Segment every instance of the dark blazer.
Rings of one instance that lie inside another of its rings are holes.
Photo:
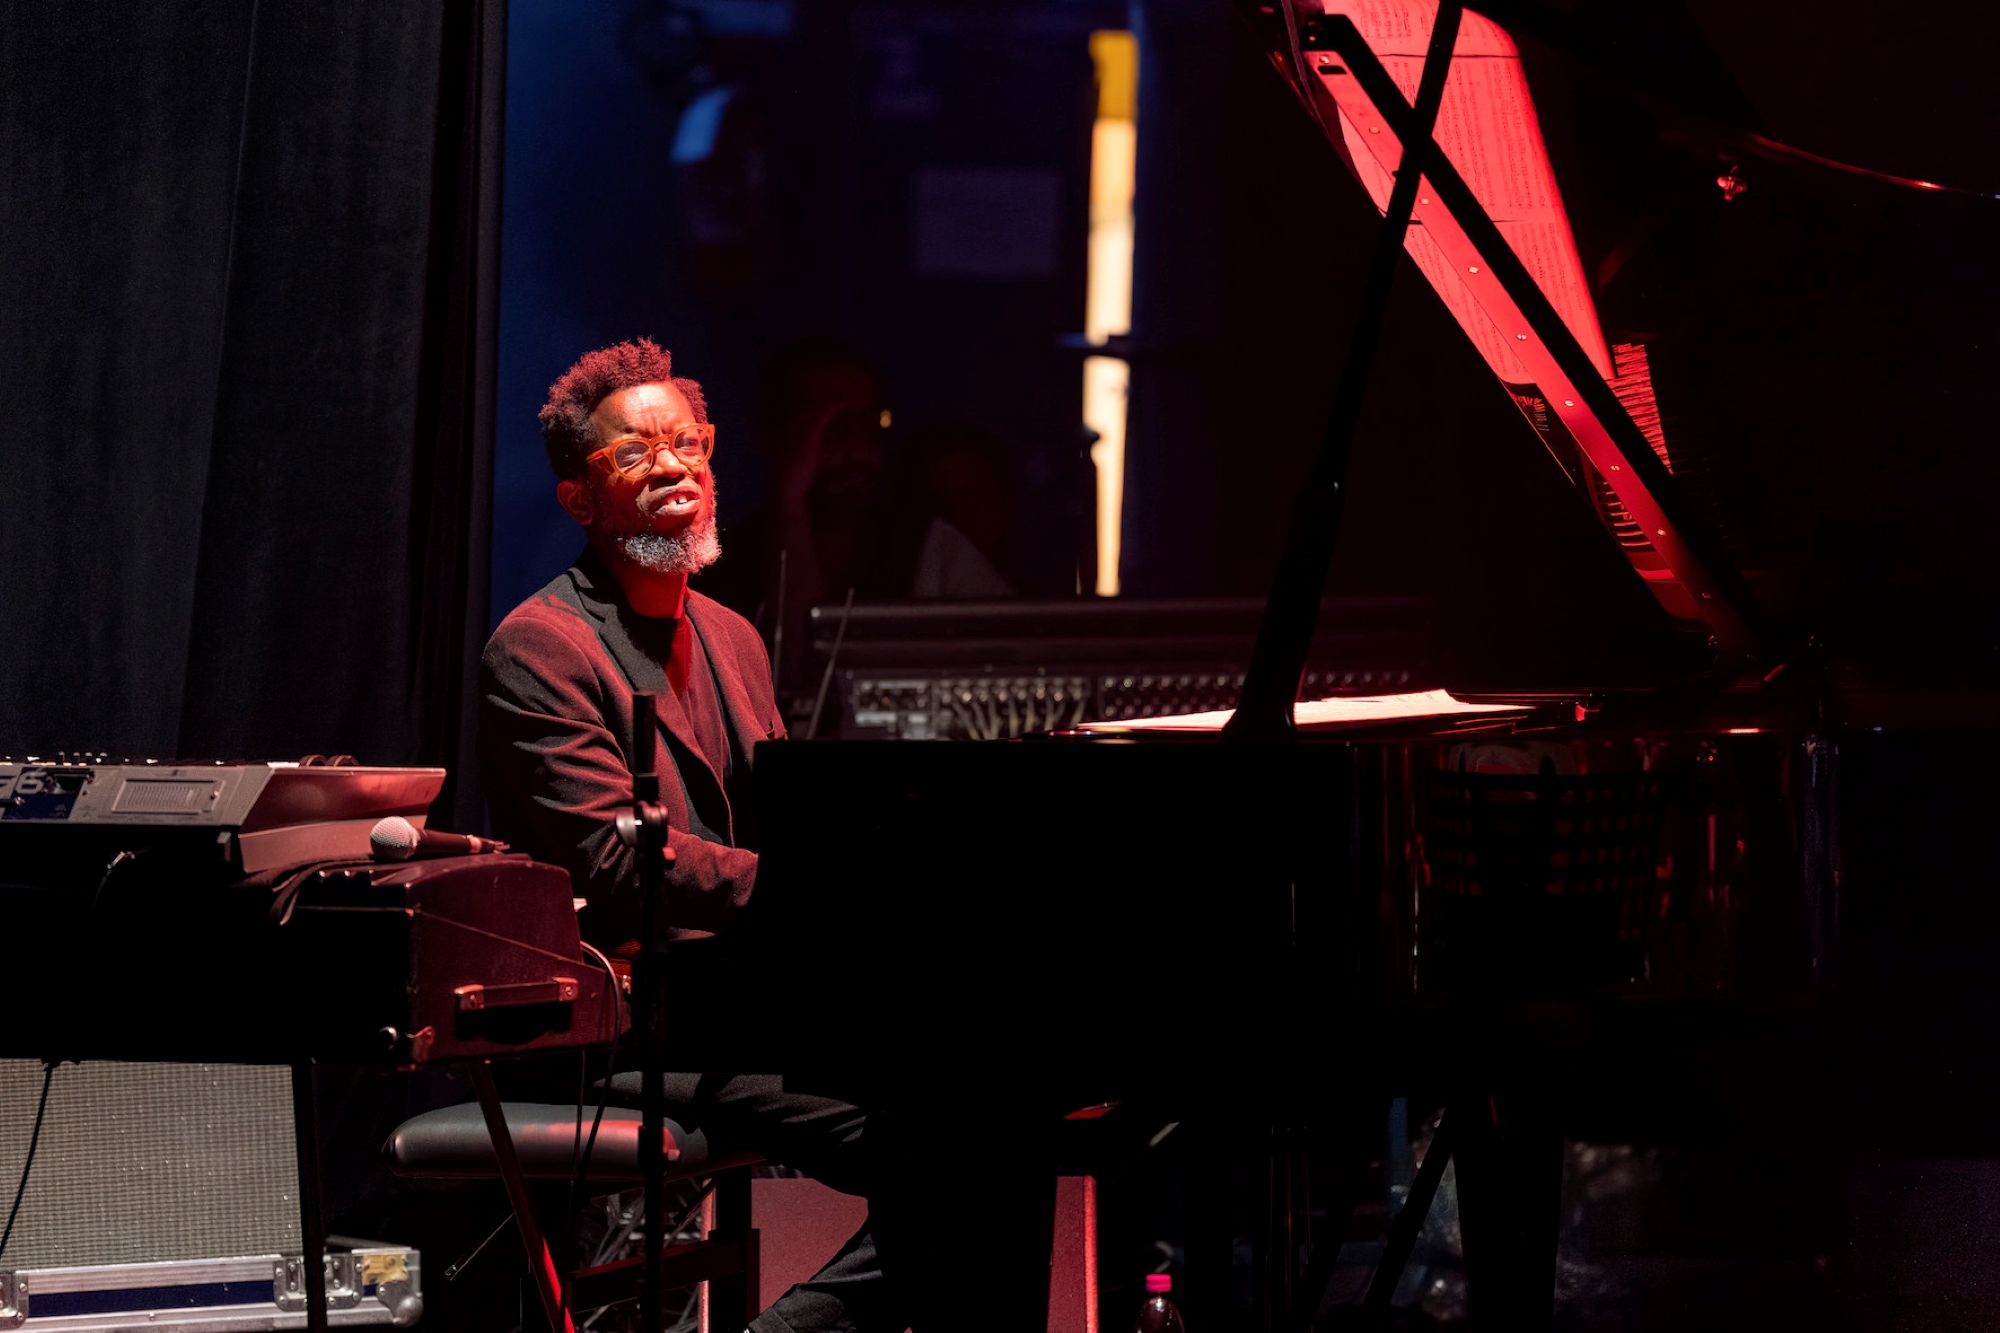
[[[657,658],[638,643],[659,627],[633,612],[603,562],[587,550],[576,564],[510,613],[491,637],[482,660],[479,748],[495,836],[571,873],[577,895],[590,901],[580,920],[585,938],[614,949],[638,937],[640,914],[636,854],[617,839],[613,821],[633,800],[628,752],[635,690],[660,694],[660,786],[670,825],[669,891],[676,934],[719,930],[750,899],[758,866],[749,794],[750,761],[757,742],[784,737],[763,642],[746,619],[690,589],[681,633],[693,629],[712,666],[732,752],[728,782],[701,749]],[[690,785],[700,783],[701,809],[726,811],[721,844],[690,833]]]

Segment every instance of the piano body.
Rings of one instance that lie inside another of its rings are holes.
[[[1458,1165],[1472,1316],[1481,1329],[1549,1326],[1563,1136],[1628,1142],[1715,1136],[1782,1105],[1802,1151],[1855,1152],[1889,1141],[1951,1154],[1993,1150],[2000,1109],[1984,1092],[2000,993],[1989,981],[2000,921],[1979,834],[1997,791],[1979,739],[1998,722],[1978,520],[1950,512],[1949,459],[1971,485],[1995,480],[1969,442],[1979,408],[1945,386],[1978,361],[1948,330],[1976,327],[1977,295],[1942,284],[1951,250],[1990,235],[1989,203],[1831,169],[1705,117],[1588,24],[1529,6],[1443,7],[1426,0],[1248,0],[1240,10],[1273,66],[1389,221],[1375,265],[1381,298],[1405,248],[1668,617],[1689,632],[1705,669],[1640,690],[1567,680],[1489,693],[1293,705],[1339,518],[1344,464],[1381,308],[1364,304],[1318,469],[1302,496],[1236,714],[1106,725],[1009,744],[775,744],[757,756],[763,868],[740,948],[759,966],[757,992],[675,1057],[806,1071],[889,1105],[922,1098],[942,1067],[1052,1106],[1151,1098],[1190,1123],[1251,1129],[1271,1143],[1412,1087],[1444,1090]],[[1306,1222],[1288,1212],[1278,1162],[1260,1236],[1257,1327],[1309,1327],[1326,1276],[1293,1264]],[[1583,139],[1626,154],[1576,234],[1529,88],[1552,72]],[[1227,1234],[1188,1254],[1187,1291],[1198,1327],[1230,1326]],[[835,1035],[823,1009],[828,961],[837,960],[841,1001],[875,1017],[866,1042]],[[1423,172],[1399,200],[1397,171],[1414,148]],[[1341,1214],[1312,1236],[1316,1255],[1337,1246]]]

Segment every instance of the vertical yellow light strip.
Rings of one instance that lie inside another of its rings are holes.
[[[1133,32],[1108,30],[1091,33],[1090,50],[1096,73],[1098,104],[1092,142],[1085,334],[1093,343],[1130,330],[1132,296],[1138,52]],[[1105,597],[1119,594],[1119,564],[1129,372],[1126,360],[1092,355],[1083,364],[1083,419],[1100,436],[1090,452],[1096,469],[1096,592]]]

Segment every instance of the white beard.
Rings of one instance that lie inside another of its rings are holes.
[[[616,538],[617,547],[626,558],[645,569],[664,574],[693,574],[713,564],[721,553],[712,501],[707,514],[699,524],[677,535],[669,536],[648,532]]]

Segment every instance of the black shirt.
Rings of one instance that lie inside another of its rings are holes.
[[[595,553],[587,550],[575,567],[592,581],[590,596],[610,613],[606,618],[606,643],[635,691],[656,693],[663,718],[658,740],[678,770],[688,796],[690,832],[707,841],[733,846],[728,790],[738,766],[725,722],[719,687],[698,631],[688,619],[644,616],[632,609]],[[691,752],[663,723],[668,709],[679,711],[700,748]],[[711,780],[705,780],[695,767],[705,767]]]

